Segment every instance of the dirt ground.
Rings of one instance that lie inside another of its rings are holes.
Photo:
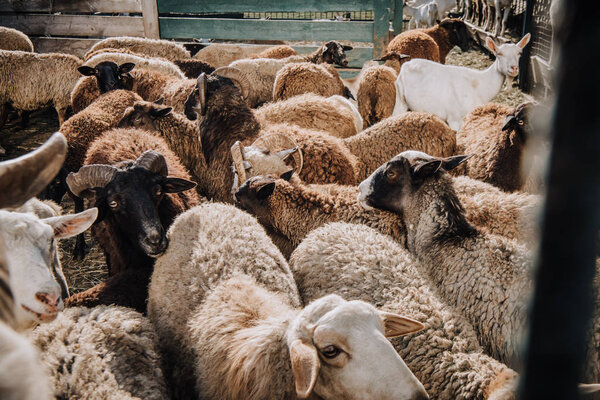
[[[53,109],[38,110],[31,114],[27,127],[22,129],[18,121],[12,120],[0,130],[0,145],[6,149],[6,155],[0,156],[0,160],[18,156],[39,146],[54,132],[58,129],[58,121],[56,113]],[[106,263],[103,253],[91,239],[89,233],[85,233],[87,243],[92,245],[90,252],[83,261],[73,260],[71,253],[74,243],[74,239],[68,239],[60,241],[60,248],[62,252],[62,262],[64,271],[70,287],[71,293],[75,293],[85,290],[106,279],[107,275]],[[481,69],[487,68],[492,62],[488,55],[478,50],[463,52],[456,48],[448,55],[447,64],[461,65]],[[492,100],[500,103],[515,106],[529,98],[516,87],[506,87]],[[73,203],[66,195],[61,205],[65,213],[73,212]]]

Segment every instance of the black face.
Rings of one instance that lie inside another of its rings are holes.
[[[361,198],[368,206],[393,212],[398,214],[402,213],[402,199],[403,195],[411,186],[410,172],[408,162],[403,159],[389,161],[377,170],[366,180],[361,183],[359,187],[361,194]]]
[[[524,140],[531,136],[533,128],[530,121],[531,104],[528,103],[518,106],[513,114],[508,115],[505,120],[504,124],[502,128],[503,131],[509,130],[513,130]]]
[[[331,41],[324,45],[325,49],[323,53],[323,62],[331,64],[336,64],[344,67],[348,65],[348,61],[345,52],[346,51],[352,50],[352,47],[343,45],[336,41]]]
[[[149,131],[153,131],[158,130],[155,124],[156,120],[164,117],[172,111],[171,107],[159,105],[159,104],[147,102],[134,103],[134,106],[127,109],[116,127],[122,128],[127,127],[133,127]]]
[[[129,82],[131,78],[128,73],[132,70],[135,64],[131,63],[125,63],[119,66],[115,62],[106,61],[98,64],[93,68],[88,66],[83,66],[78,68],[78,71],[85,76],[95,76],[101,93],[105,93],[112,90],[121,89],[131,89]]]
[[[466,26],[464,22],[460,20],[454,19],[450,19],[448,20],[442,21],[442,25],[448,27],[446,28],[450,30],[452,43],[460,47],[461,51],[467,51],[470,47],[470,39],[468,31]]]

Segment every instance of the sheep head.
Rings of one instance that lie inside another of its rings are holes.
[[[343,45],[336,41],[329,41],[322,46],[319,50],[319,63],[337,64],[345,68],[348,64],[347,55],[346,57],[345,51],[349,51],[353,49],[352,46]]]
[[[126,63],[119,65],[111,61],[99,62],[95,67],[92,67],[85,65],[78,68],[78,71],[85,76],[95,76],[101,93],[105,93],[112,90],[121,89],[131,90],[133,81],[129,72],[134,68],[135,64],[131,63]]]
[[[156,121],[169,115],[172,111],[172,107],[162,105],[162,98],[154,102],[140,101],[135,102],[132,107],[127,108],[117,126],[122,128],[125,127],[133,127],[144,130],[151,131],[155,131],[159,130],[156,125]]]
[[[456,18],[446,18],[439,23],[439,27],[446,30],[449,35],[450,43],[459,46],[462,51],[467,51],[470,46],[470,36],[465,23],[461,20]]]

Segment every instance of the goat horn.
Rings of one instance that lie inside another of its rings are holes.
[[[250,91],[250,87],[248,81],[238,68],[230,67],[221,67],[214,70],[210,75],[217,75],[231,79],[236,85],[240,90],[243,98],[246,100]]]
[[[147,150],[139,156],[132,166],[133,167],[141,167],[146,169],[150,171],[164,176],[168,176],[168,167],[165,159],[163,155],[153,150]]]
[[[11,208],[19,206],[30,198],[39,193],[58,173],[64,161],[67,151],[67,143],[65,138],[61,133],[56,132],[40,147],[34,151],[20,157],[0,163],[0,208]]]
[[[70,173],[66,179],[67,184],[72,193],[79,197],[86,190],[93,188],[98,188],[105,187],[113,178],[118,171],[118,169],[109,165],[92,164],[81,167],[77,173]]]

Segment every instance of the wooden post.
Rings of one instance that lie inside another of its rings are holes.
[[[394,36],[399,34],[402,32],[403,22],[403,0],[394,0],[394,6],[393,21],[392,25],[394,30]]]
[[[159,39],[160,37],[158,15],[157,0],[142,0],[142,11],[143,17],[144,33],[146,38]]]
[[[532,37],[529,44],[523,50],[520,60],[519,71],[520,71],[519,80],[519,85],[522,90],[529,92],[532,87],[530,68],[531,68],[531,62],[530,58],[532,45],[535,39],[532,32]],[[533,13],[534,0],[527,0],[524,19],[522,36],[531,32]]]
[[[373,12],[374,16],[373,33],[373,58],[378,58],[382,56],[384,51],[386,48],[389,41],[389,27],[394,0],[373,0]]]

